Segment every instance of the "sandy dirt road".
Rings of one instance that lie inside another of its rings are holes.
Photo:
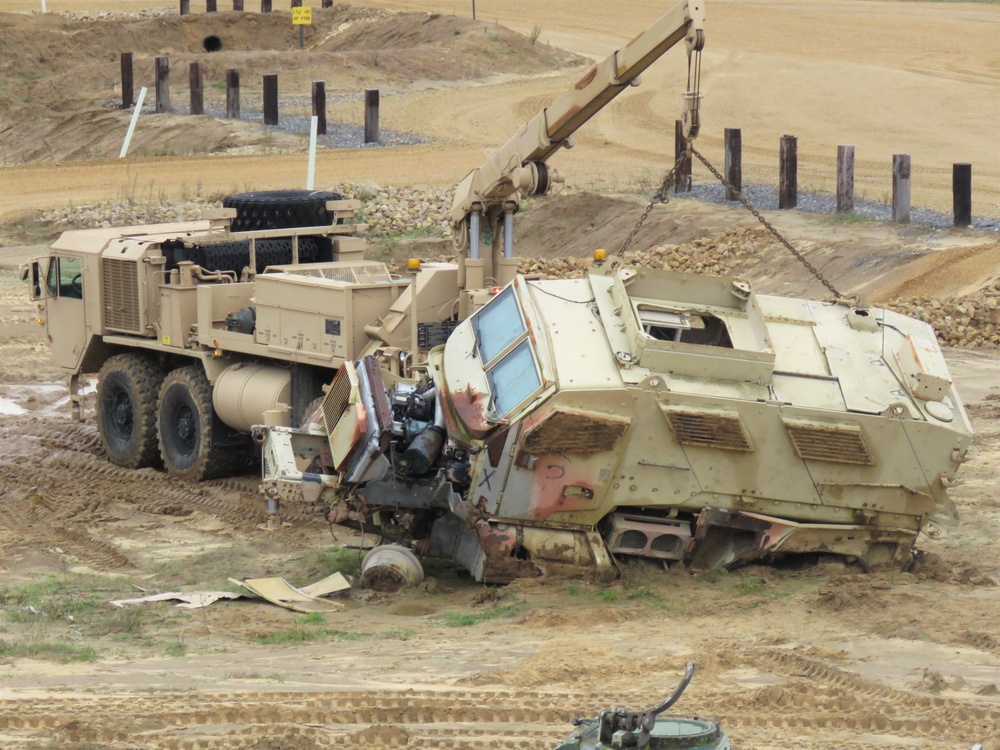
[[[892,153],[910,153],[913,158],[913,204],[950,210],[951,164],[962,160],[974,164],[974,212],[987,216],[1000,214],[1000,156],[994,132],[1000,109],[997,37],[1000,33],[1000,11],[996,4],[896,3],[838,0],[821,4],[768,1],[751,3],[719,2],[710,5],[703,85],[703,133],[699,146],[714,163],[722,163],[722,128],[743,128],[745,181],[774,182],[777,174],[777,143],[783,132],[799,137],[800,186],[833,190],[837,144],[856,145],[857,194],[880,199],[889,195]],[[484,85],[419,87],[388,102],[396,125],[434,139],[434,145],[369,153],[339,151],[321,154],[317,174],[319,185],[346,179],[379,181],[384,177],[397,184],[452,184],[481,159],[482,149],[503,143],[519,124],[576,80],[579,72]],[[23,210],[115,195],[136,181],[174,195],[199,183],[216,190],[301,186],[306,169],[303,156],[134,159],[125,165],[108,161],[82,165],[39,165],[1,168],[0,217]],[[573,185],[604,190],[635,190],[656,181],[673,152],[672,121],[678,117],[686,68],[683,51],[674,49],[645,75],[643,87],[626,93],[585,127],[578,138],[580,147],[556,157]],[[480,2],[479,17],[525,32],[539,26],[540,40],[597,59],[641,30],[667,6],[647,0],[630,4],[627,13],[610,3]],[[424,1],[374,3],[382,7],[415,11],[461,12],[463,8]],[[138,8],[156,3],[56,2],[50,8]],[[34,3],[10,0],[10,10],[30,9]]]

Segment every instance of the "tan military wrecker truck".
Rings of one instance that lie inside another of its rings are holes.
[[[248,432],[263,445],[264,492],[273,511],[283,502],[314,502],[335,521],[356,523],[419,553],[453,558],[483,582],[556,572],[614,573],[616,556],[635,556],[697,568],[727,567],[784,554],[830,552],[875,564],[906,561],[921,530],[957,518],[946,492],[968,451],[972,430],[932,330],[921,321],[840,299],[817,301],[756,295],[749,281],[633,268],[609,260],[582,280],[532,280],[516,274],[512,223],[522,194],[544,195],[561,177],[547,162],[589,118],[630,85],[665,51],[685,40],[689,75],[684,101],[685,136],[697,137],[705,5],[688,0],[596,66],[458,184],[452,215],[457,264],[426,264],[406,279],[393,278],[382,264],[364,262],[350,214],[357,205],[321,195],[324,221],[291,220],[268,201],[308,201],[308,196],[239,196],[228,214],[196,224],[67,233],[25,271],[44,310],[57,361],[67,370],[74,395],[82,373],[99,371],[97,419],[109,458],[125,466],[163,464],[175,475],[198,478],[225,473],[247,451]],[[493,243],[481,253],[485,227]]]

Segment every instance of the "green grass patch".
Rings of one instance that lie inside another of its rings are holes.
[[[405,641],[410,640],[417,635],[417,631],[414,629],[391,629],[381,634],[381,637],[396,640],[401,640]]]
[[[292,645],[326,639],[347,641],[364,639],[369,636],[363,633],[315,626],[323,624],[323,613],[310,613],[296,620],[292,628],[257,634],[251,639],[255,642],[264,645]]]
[[[603,588],[598,593],[598,597],[603,601],[607,603],[614,603],[618,601],[619,597],[618,591],[608,588]]]
[[[363,558],[363,551],[351,549],[344,547],[332,547],[327,550],[317,552],[315,556],[316,563],[320,569],[330,573],[338,571],[347,576],[356,576],[360,574],[361,562]]]
[[[186,656],[188,649],[186,644],[180,641],[176,641],[165,644],[164,653],[168,656],[176,658]]]
[[[91,662],[96,660],[97,654],[94,648],[46,641],[30,640],[12,642],[0,641],[0,657],[15,658],[28,658],[62,663],[81,662]]]
[[[445,619],[445,625],[449,627],[468,627],[483,622],[500,619],[511,618],[517,616],[517,611],[516,607],[509,605],[494,605],[493,607],[481,611],[470,613],[452,613],[447,615]]]

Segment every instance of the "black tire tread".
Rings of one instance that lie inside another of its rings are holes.
[[[165,375],[153,357],[145,354],[131,352],[116,355],[105,361],[98,374],[97,404],[96,420],[104,453],[112,463],[130,469],[161,467],[161,461],[157,434],[157,406],[160,387]],[[102,400],[101,396],[104,383],[111,373],[121,371],[132,383],[139,401],[137,414],[134,420],[139,424],[141,437],[138,449],[129,457],[120,457],[113,455],[103,428]]]
[[[326,208],[326,201],[341,199],[339,194],[321,191],[289,190],[285,191],[267,191],[236,194],[224,197],[223,206],[237,209],[237,217],[231,221],[231,230],[235,232],[317,226],[326,226],[332,223],[333,215]]]
[[[197,482],[209,479],[228,477],[238,472],[241,466],[245,449],[239,446],[213,446],[211,441],[213,411],[211,386],[202,365],[191,365],[174,370],[166,375],[161,386],[161,394],[171,385],[178,381],[186,385],[197,407],[201,439],[197,458],[192,466],[185,470],[177,470],[171,467],[170,457],[160,441],[159,449],[163,464],[169,473],[179,478]],[[156,436],[161,435],[160,410],[158,407],[156,417]]]

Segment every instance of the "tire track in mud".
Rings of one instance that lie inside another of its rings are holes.
[[[0,527],[12,544],[54,547],[98,570],[119,570],[133,566],[131,560],[111,543],[102,540],[92,527],[114,518],[109,507],[117,502],[154,515],[184,515],[197,509],[214,516],[237,530],[249,531],[264,520],[263,504],[257,490],[260,481],[256,476],[237,477],[205,485],[190,484],[151,469],[135,471],[116,466],[104,459],[95,425],[68,421],[54,425],[36,417],[29,419],[5,419],[0,426],[0,442],[6,449],[0,457]],[[316,515],[292,512],[286,515],[306,520]]]
[[[527,690],[417,690],[300,693],[206,692],[202,693],[146,692],[139,694],[48,697],[44,703],[27,698],[0,700],[0,733],[30,743],[36,740],[100,743],[103,747],[151,747],[190,750],[261,747],[260,741],[284,742],[296,747],[525,748],[548,748],[570,732],[573,716],[592,716],[610,704],[606,694]],[[980,739],[997,734],[996,711],[945,699],[922,696],[878,685],[824,664],[789,654],[753,653],[749,660],[793,679],[786,687],[716,689],[698,699],[700,713],[718,718],[729,732],[775,739],[776,734],[796,739],[784,748],[819,748],[831,732],[927,739],[923,747],[936,747],[935,740],[955,742],[964,732]],[[836,743],[843,750],[869,750],[885,743],[857,741]],[[635,693],[628,701],[638,706],[651,702],[648,694]],[[795,676],[807,673],[814,683]]]

